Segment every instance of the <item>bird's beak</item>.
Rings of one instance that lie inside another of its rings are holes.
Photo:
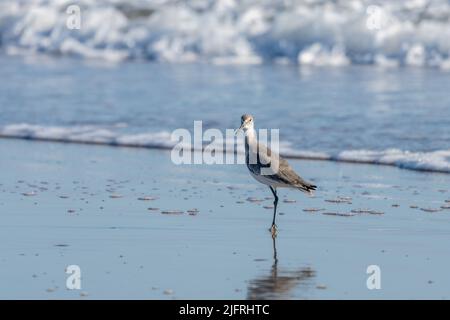
[[[240,124],[242,125],[237,129],[235,130],[234,134],[237,135],[243,128],[244,124]]]

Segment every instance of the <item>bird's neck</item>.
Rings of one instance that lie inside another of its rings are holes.
[[[256,132],[254,128],[251,128],[246,131],[246,136],[249,140],[256,141]]]
[[[257,142],[256,131],[252,128],[250,129],[248,129],[245,134],[246,149],[252,149],[256,148],[257,144]]]

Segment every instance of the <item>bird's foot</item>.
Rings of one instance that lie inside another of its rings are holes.
[[[275,238],[277,235],[277,228],[276,224],[272,224],[271,228],[268,230],[271,232],[272,238]]]

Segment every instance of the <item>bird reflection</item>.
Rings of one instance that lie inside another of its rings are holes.
[[[247,299],[252,299],[256,300],[261,299],[285,299],[292,298],[292,292],[295,288],[302,289],[299,291],[307,291],[311,286],[316,273],[311,267],[305,267],[294,270],[279,269],[276,244],[276,237],[272,237],[273,247],[273,263],[269,275],[265,275],[249,281],[247,296]]]

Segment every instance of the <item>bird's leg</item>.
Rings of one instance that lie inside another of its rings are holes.
[[[271,228],[269,230],[271,231],[272,235],[272,237],[275,237],[277,233],[277,227],[275,222],[276,218],[276,214],[278,201],[278,197],[277,194],[276,189],[269,186],[269,187],[272,192],[274,196],[274,203],[273,201],[274,207],[273,220]]]

